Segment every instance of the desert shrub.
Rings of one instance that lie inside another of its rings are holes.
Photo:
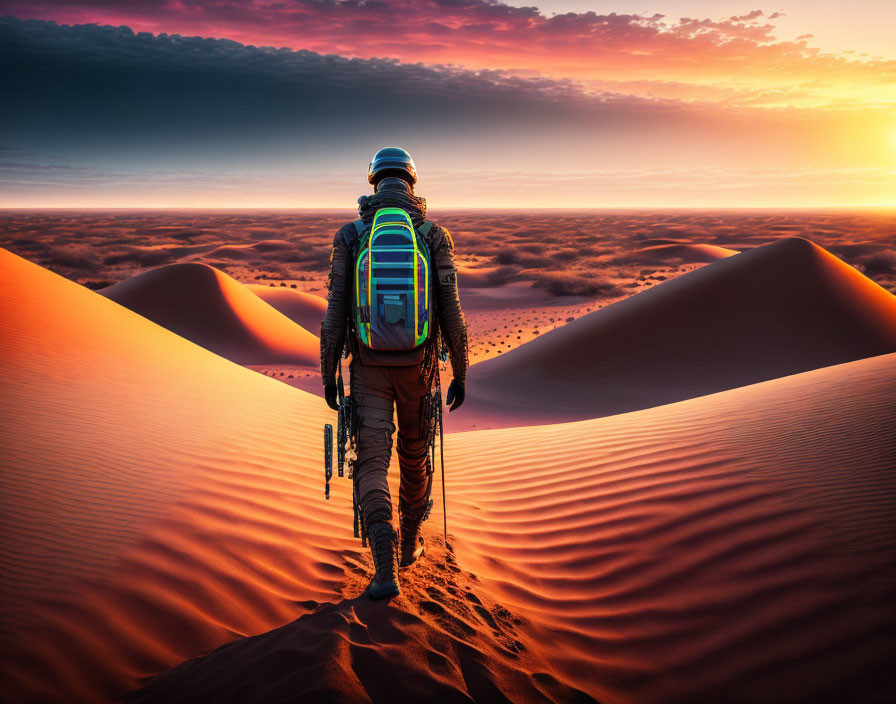
[[[279,252],[291,250],[300,248],[288,242],[280,240],[266,240],[253,244],[252,249],[260,253]]]
[[[88,280],[83,282],[84,286],[92,290],[97,290],[105,288],[114,284],[114,281],[106,280]]]
[[[48,250],[48,245],[39,241],[27,238],[18,238],[11,241],[10,245],[19,250],[28,250],[34,252]]]
[[[522,269],[518,266],[503,266],[488,274],[486,278],[489,284],[494,285],[502,285],[514,279],[519,274]]]
[[[504,265],[514,264],[519,260],[519,255],[517,251],[513,249],[504,249],[497,253],[494,260],[495,264]]]
[[[276,261],[269,261],[259,265],[259,269],[263,269],[264,273],[260,274],[262,279],[298,279],[302,269],[298,267],[291,266],[287,263]]]
[[[207,240],[212,239],[216,236],[213,231],[202,229],[187,229],[180,231],[171,231],[164,233],[169,237],[184,242],[192,242],[196,240]],[[210,239],[209,235],[213,236]]]
[[[100,265],[100,259],[98,254],[92,247],[85,245],[62,245],[50,247],[46,260],[49,264],[77,269],[93,269]]]
[[[553,295],[564,296],[580,295],[589,296],[601,295],[606,296],[615,294],[618,290],[616,285],[596,278],[593,274],[581,272],[544,272],[536,275],[532,287],[544,288]]]
[[[115,265],[123,263],[134,263],[143,266],[160,266],[169,263],[175,259],[170,251],[164,250],[148,250],[134,249],[129,251],[106,256],[103,262],[106,265]]]
[[[865,273],[872,276],[877,275],[889,274],[896,271],[896,251],[892,250],[885,250],[872,255],[865,259],[862,265]]]
[[[572,248],[563,248],[555,251],[551,253],[552,258],[557,261],[564,262],[573,261],[582,257],[582,253],[580,250]]]

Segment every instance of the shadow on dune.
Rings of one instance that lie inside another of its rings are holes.
[[[189,340],[217,354],[240,364],[278,363],[316,366],[319,358],[317,338],[253,292],[220,270],[206,264],[189,263],[170,265],[151,270],[99,291],[102,295]]]
[[[446,553],[441,536],[429,536],[427,554],[410,569],[401,571],[401,594],[394,599],[376,603],[363,596],[332,603],[304,602],[301,606],[315,610],[280,628],[222,646],[207,655],[189,660],[159,675],[127,699],[130,703],[224,702],[388,702],[423,701],[446,702],[580,703],[597,702],[592,696],[557,678],[530,636],[526,621],[495,601],[479,585],[478,576],[458,566],[451,545]],[[349,566],[344,593],[362,593],[372,565],[365,551],[347,550],[346,556]]]
[[[446,423],[451,431],[477,427],[507,427],[571,421],[619,414],[662,405],[828,366],[896,351],[896,297],[850,266],[805,238],[784,238],[772,244],[727,257],[584,316],[501,355],[471,366],[467,397],[462,417],[447,416]]]
[[[192,659],[160,675],[125,701],[134,704],[190,702],[365,702],[426,701],[457,702],[595,702],[592,697],[557,680],[552,674],[530,670],[517,653],[505,650],[504,657],[493,655],[489,646],[466,621],[440,608],[442,624],[459,629],[456,636],[432,624],[435,615],[427,614],[425,619],[398,605],[360,597],[322,605],[293,622],[269,632],[225,645],[205,656]]]

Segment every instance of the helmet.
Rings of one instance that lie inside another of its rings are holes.
[[[396,176],[407,181],[413,186],[417,182],[416,168],[413,160],[408,152],[400,148],[391,147],[378,150],[370,163],[368,171],[368,182],[375,185],[381,180],[390,176]]]

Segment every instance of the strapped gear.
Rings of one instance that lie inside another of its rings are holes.
[[[402,469],[414,467],[414,474],[397,506],[402,541],[402,565],[411,562],[420,555],[420,526],[432,511],[437,432],[441,462],[443,506],[445,499],[442,399],[439,366],[445,369],[449,350],[455,379],[463,379],[467,364],[467,331],[459,304],[451,235],[427,219],[425,200],[414,195],[404,175],[376,171],[375,194],[358,198],[360,219],[342,227],[334,241],[328,290],[328,312],[321,330],[321,369],[324,377],[338,382],[341,429],[338,442],[340,468],[345,467],[353,485],[354,531],[364,545],[373,541],[373,526],[382,523],[384,497],[389,498],[373,477],[385,476],[383,460],[375,449],[383,431],[394,432],[392,402],[378,403],[379,397],[359,384],[350,397],[343,394],[341,358],[357,359],[361,369],[414,365],[418,389],[430,389],[419,396],[419,432],[413,432],[408,422],[410,410],[405,399],[402,413],[409,440],[404,442],[399,431],[398,451]],[[387,347],[384,341],[401,340],[401,346]],[[351,467],[359,451],[364,464]],[[396,293],[388,284],[403,284]],[[447,514],[443,523],[447,547]],[[362,251],[367,262],[359,262]]]
[[[339,477],[347,476],[353,482],[353,529],[354,537],[361,537],[363,547],[367,545],[367,535],[359,506],[358,488],[353,469],[354,462],[357,458],[357,437],[359,422],[359,417],[356,405],[351,395],[345,396],[341,360],[336,369],[338,400],[339,404],[337,434],[337,464]],[[325,443],[332,441],[332,429],[329,424],[325,427]],[[331,468],[327,474],[327,482],[326,493],[329,499],[329,479],[332,475]],[[326,431],[330,427],[330,433]],[[327,452],[325,448],[325,457]]]
[[[349,245],[353,266],[352,326],[359,343],[370,349],[392,351],[412,350],[426,342],[430,335],[433,295],[431,258],[426,236],[434,224],[426,220],[417,231],[408,213],[401,208],[389,207],[378,209],[369,228],[361,218],[354,222],[357,237]]]

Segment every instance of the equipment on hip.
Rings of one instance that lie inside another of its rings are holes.
[[[357,459],[357,440],[360,421],[359,414],[351,395],[345,395],[342,373],[341,354],[337,370],[338,412],[336,438],[336,460],[338,476],[352,480],[353,508],[353,536],[361,538],[362,546],[366,546],[368,534],[361,510],[357,475],[354,471],[354,463]],[[444,459],[443,401],[438,363],[433,374],[433,385],[423,404],[422,413],[427,432],[426,455],[427,484],[424,509],[420,522],[427,520],[433,505],[431,494],[436,455],[435,448],[437,437],[439,448],[439,463],[441,472],[444,540],[447,547],[447,518]],[[330,499],[330,484],[333,474],[333,446],[334,436],[332,424],[324,425],[324,461],[325,499]],[[440,335],[436,337],[435,352],[443,363],[448,356]]]

